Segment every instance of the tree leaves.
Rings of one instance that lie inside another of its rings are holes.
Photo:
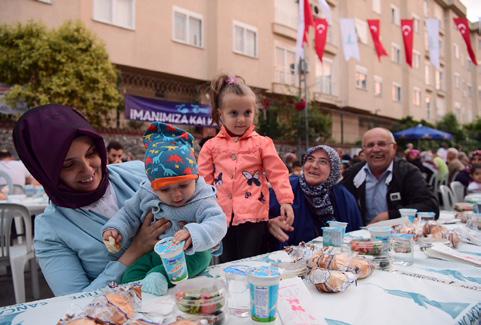
[[[117,70],[109,60],[105,46],[80,22],[68,22],[55,30],[49,30],[42,24],[35,22],[30,22],[26,24],[8,25],[0,25],[0,81],[13,86],[6,96],[7,102],[14,107],[17,102],[26,102],[30,108],[49,103],[56,103],[75,107],[85,115],[93,125],[100,126],[109,121],[109,112],[118,108],[122,100],[120,93],[117,87],[119,76]]]

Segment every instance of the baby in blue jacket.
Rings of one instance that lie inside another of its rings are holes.
[[[203,178],[198,176],[198,170],[193,148],[193,136],[189,133],[171,125],[158,122],[153,122],[144,135],[144,144],[146,148],[145,161],[145,168],[149,181],[144,181],[135,195],[125,203],[124,207],[111,219],[103,226],[103,240],[111,253],[115,253],[127,244],[135,235],[142,224],[147,214],[152,211],[155,220],[162,218],[168,219],[172,224],[171,228],[158,239],[173,235],[175,244],[185,241],[184,247],[189,277],[193,277],[204,271],[210,263],[211,257],[211,250],[218,248],[227,231],[226,218],[222,209],[217,202],[214,187],[206,183]],[[122,279],[123,283],[144,279],[147,274],[155,273],[155,286],[164,288],[157,293],[163,294],[167,289],[166,273],[159,256],[154,252],[150,252],[136,262],[125,271]],[[143,283],[148,286],[153,284]]]

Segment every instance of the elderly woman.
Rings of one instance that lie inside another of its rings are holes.
[[[293,207],[295,217],[294,222],[291,226],[285,221],[285,217],[280,215],[280,206],[273,191],[271,191],[269,219],[268,227],[270,234],[276,238],[278,242],[277,248],[286,245],[296,245],[302,241],[309,241],[322,234],[321,227],[328,226],[327,221],[334,220],[348,223],[346,231],[358,230],[362,224],[361,215],[354,197],[343,185],[339,183],[340,177],[341,162],[336,150],[326,145],[309,148],[303,162],[303,170],[301,176],[290,176],[290,182],[295,196]]]
[[[13,137],[17,153],[33,177],[42,184],[51,202],[43,214],[35,219],[35,253],[47,282],[55,295],[61,295],[102,288],[112,281],[119,281],[125,269],[143,255],[152,250],[157,238],[171,226],[165,219],[152,224],[152,213],[148,216],[136,236],[128,247],[115,255],[109,254],[102,241],[102,227],[139,188],[139,183],[146,178],[143,164],[137,161],[107,166],[106,150],[103,140],[82,116],[72,108],[58,105],[46,105],[31,110],[23,115],[14,128]]]

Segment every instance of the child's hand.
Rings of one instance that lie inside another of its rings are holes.
[[[103,240],[106,247],[109,252],[113,254],[117,253],[120,251],[121,247],[122,236],[117,230],[113,229],[107,229],[103,234]]]
[[[286,224],[292,225],[294,221],[294,213],[291,204],[281,204],[280,209],[280,215],[286,218],[285,221],[288,223]]]
[[[176,244],[180,243],[181,241],[185,241],[184,248],[184,250],[187,250],[192,244],[192,239],[190,234],[188,230],[184,228],[176,232],[174,236],[173,243]]]

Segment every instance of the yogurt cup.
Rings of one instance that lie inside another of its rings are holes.
[[[343,244],[345,228],[337,227],[322,227],[323,233],[322,238],[323,236],[323,245],[324,247],[331,246],[338,247],[342,247]]]
[[[404,209],[399,209],[399,211],[401,215],[401,217],[406,219],[410,222],[408,223],[414,223],[414,222],[416,218],[417,209],[410,209],[406,208]]]
[[[248,279],[250,294],[250,311],[251,319],[256,323],[270,323],[276,321],[277,304],[279,291],[280,273],[278,267],[268,266],[264,266],[253,269],[249,274]]]
[[[176,284],[188,279],[188,272],[186,264],[185,256],[183,248],[184,246],[184,241],[177,244],[173,244],[173,237],[165,237],[157,242],[154,247],[154,251],[159,255],[161,259],[167,274],[169,280],[172,284]]]
[[[343,234],[345,234],[345,231],[347,227],[348,223],[344,222],[334,221],[328,221],[329,227],[333,227],[342,229],[343,230]]]
[[[388,250],[390,246],[390,241],[392,232],[392,228],[387,226],[371,226],[373,227],[368,227],[368,229],[371,235],[371,239],[373,240],[377,240],[382,241],[384,246],[384,250]]]
[[[435,219],[435,213],[433,212],[417,212],[417,217],[418,215],[419,220],[421,223],[425,223],[429,221],[434,221]]]

